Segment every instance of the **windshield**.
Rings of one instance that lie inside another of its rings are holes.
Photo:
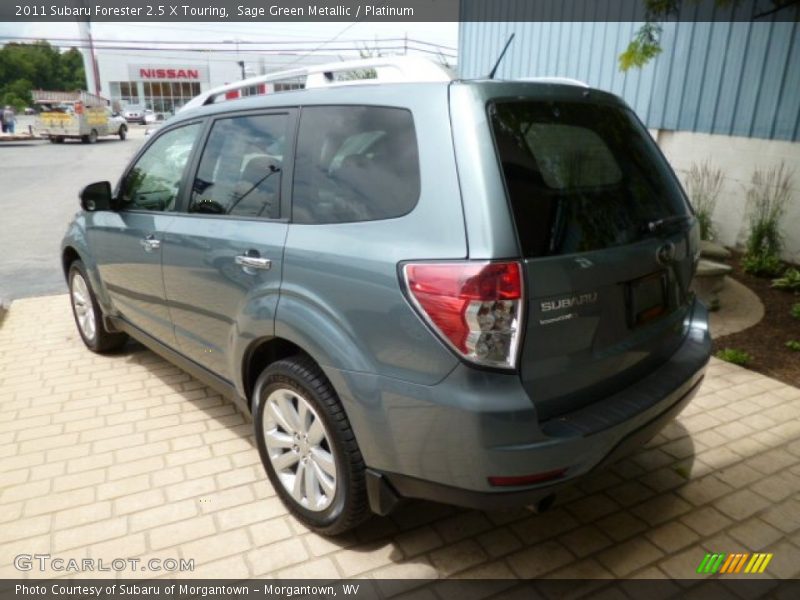
[[[494,102],[489,105],[489,117],[523,253],[527,257],[549,256],[584,252],[633,243],[653,233],[652,222],[689,213],[677,180],[647,131],[628,108],[583,102],[511,100]],[[668,223],[680,226],[681,219],[669,219]]]

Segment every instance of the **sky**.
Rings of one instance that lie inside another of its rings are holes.
[[[431,23],[408,22],[404,23],[349,23],[345,22],[325,23],[210,23],[105,23],[92,23],[92,32],[95,39],[142,40],[153,42],[172,40],[192,42],[233,40],[254,41],[269,40],[291,42],[303,40],[315,40],[330,41],[329,45],[353,40],[397,37],[401,38],[407,35],[411,38],[456,48],[458,44],[458,23],[437,22]],[[79,37],[77,23],[70,22],[56,23],[15,23],[1,22],[0,27],[0,44],[9,36],[33,37],[43,39]],[[325,45],[319,50],[324,53]]]

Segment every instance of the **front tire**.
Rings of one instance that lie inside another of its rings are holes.
[[[120,127],[118,134],[121,141],[125,140],[127,136],[127,127],[123,125],[123,126]]]
[[[264,370],[255,385],[255,397],[258,401],[254,419],[255,435],[260,456],[272,485],[288,510],[309,528],[326,535],[337,535],[354,528],[369,516],[366,492],[364,461],[346,415],[332,386],[319,367],[309,357],[298,355],[274,363]]]
[[[80,260],[74,260],[70,266],[68,274],[69,291],[73,314],[78,331],[85,345],[94,352],[103,353],[118,349],[125,344],[128,338],[127,334],[107,332],[103,324],[103,315],[89,282],[85,267]]]

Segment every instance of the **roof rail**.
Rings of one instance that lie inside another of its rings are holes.
[[[541,77],[527,77],[519,78],[518,81],[542,83],[546,83],[568,85],[590,88],[589,84],[578,79],[556,76],[543,76]]]
[[[245,79],[208,90],[195,97],[184,105],[180,110],[186,110],[213,103],[220,96],[233,91],[268,83],[305,78],[305,89],[362,84],[413,82],[449,82],[454,78],[444,67],[420,57],[400,56],[362,59],[308,66],[265,74]],[[374,77],[337,80],[336,73],[358,72],[366,70],[374,71]]]

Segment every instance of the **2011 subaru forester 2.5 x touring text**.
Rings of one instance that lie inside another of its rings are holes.
[[[698,254],[698,227],[678,181],[644,127],[628,107],[613,95],[568,82],[457,81],[425,62],[377,59],[336,69],[372,69],[373,80],[353,83],[322,67],[307,71],[306,89],[217,102],[231,90],[222,87],[196,99],[147,141],[114,188],[107,181],[87,186],[81,194],[82,207],[64,238],[62,258],[78,329],[87,346],[98,353],[121,347],[129,335],[168,358],[252,412],[258,449],[271,482],[291,513],[318,532],[334,534],[354,527],[371,512],[386,514],[403,498],[420,498],[486,509],[543,503],[558,488],[635,448],[656,433],[688,403],[700,385],[710,350],[706,311],[689,290]],[[417,82],[396,81],[411,70]]]

